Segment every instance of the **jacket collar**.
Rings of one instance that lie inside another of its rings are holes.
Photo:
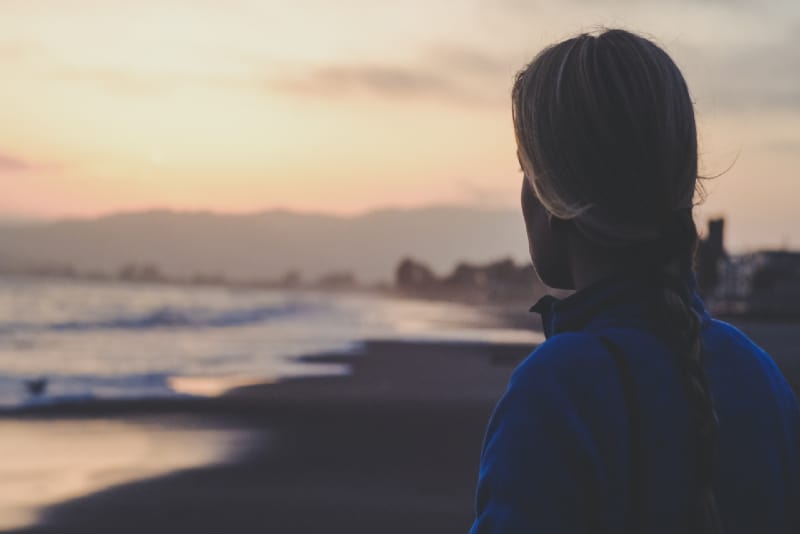
[[[592,324],[602,322],[614,322],[628,324],[645,324],[654,316],[653,311],[657,305],[663,281],[647,275],[636,273],[624,273],[610,277],[595,283],[563,299],[558,299],[551,295],[544,295],[529,311],[541,314],[544,333],[547,338],[561,332],[582,330]],[[688,281],[692,298],[691,306],[704,322],[710,317],[701,298],[697,292],[695,275],[691,274]]]

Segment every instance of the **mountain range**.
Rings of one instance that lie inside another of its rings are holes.
[[[80,271],[98,271],[114,274],[128,264],[148,264],[171,276],[220,275],[232,278],[278,278],[289,271],[296,271],[309,279],[336,272],[350,271],[362,281],[371,282],[392,280],[397,263],[406,256],[416,258],[440,273],[448,272],[459,262],[485,262],[507,257],[520,261],[527,261],[527,245],[520,213],[510,209],[487,209],[453,206],[436,206],[416,209],[386,209],[355,216],[342,216],[274,210],[244,215],[160,210],[116,214],[90,219],[69,219],[57,221],[0,226],[0,268],[65,265]]]

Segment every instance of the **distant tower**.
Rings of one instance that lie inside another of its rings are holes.
[[[708,225],[708,233],[705,239],[701,240],[698,245],[696,260],[696,269],[697,281],[700,292],[705,295],[710,294],[718,284],[720,276],[720,261],[726,257],[726,253],[724,249],[724,218],[710,219]]]

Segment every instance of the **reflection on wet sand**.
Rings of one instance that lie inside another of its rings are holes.
[[[16,528],[35,522],[39,511],[48,505],[92,493],[111,486],[164,474],[176,470],[224,462],[231,457],[244,445],[248,433],[242,430],[225,430],[181,424],[173,427],[162,417],[158,423],[145,419],[110,420],[106,419],[26,420],[0,421],[0,507],[0,529]]]

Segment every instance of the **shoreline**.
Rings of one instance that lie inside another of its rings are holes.
[[[245,417],[289,403],[297,404],[327,402],[339,403],[368,398],[376,403],[388,401],[429,401],[432,395],[439,402],[464,400],[477,395],[482,401],[491,398],[498,386],[496,382],[491,386],[481,383],[485,377],[476,375],[476,357],[495,367],[512,367],[523,360],[537,345],[514,342],[486,342],[447,340],[398,340],[368,339],[358,343],[362,348],[356,351],[326,352],[292,357],[293,362],[312,365],[318,364],[347,365],[352,371],[347,374],[312,374],[293,376],[273,381],[253,379],[251,384],[231,388],[219,395],[209,396],[177,394],[170,396],[111,398],[91,398],[0,407],[0,421],[19,418],[98,417],[138,414],[143,415],[165,413],[194,415],[239,413]],[[441,380],[440,373],[446,372],[456,353],[461,353],[469,365],[461,371],[460,381],[472,380],[473,393],[451,389],[453,385]],[[423,382],[410,383],[409,373],[418,378],[424,378]],[[405,369],[416,364],[422,371]],[[381,376],[390,372],[396,373],[395,377]],[[420,384],[428,386],[427,390],[420,390]]]
[[[533,345],[447,342],[403,342],[367,341],[363,353],[347,355],[308,355],[301,360],[333,359],[352,365],[352,375],[297,378],[275,383],[238,388],[218,398],[135,401],[106,401],[81,405],[43,406],[0,416],[0,421],[74,421],[80,425],[106,418],[136,424],[143,421],[173,428],[249,432],[247,442],[236,455],[142,480],[119,483],[77,498],[47,506],[35,525],[5,532],[29,533],[99,532],[261,532],[265,531],[296,532],[465,532],[472,520],[472,503],[483,433],[496,400],[501,395],[513,366],[532,351]]]
[[[471,524],[478,463],[485,427],[514,367],[532,351],[535,344],[439,341],[366,341],[359,353],[312,354],[297,359],[306,363],[330,362],[351,365],[351,375],[311,376],[237,388],[217,398],[126,400],[28,407],[24,411],[0,412],[0,423],[73,422],[80,426],[107,419],[153,430],[234,432],[248,435],[236,453],[142,479],[114,483],[91,493],[47,506],[33,526],[7,531],[19,534],[94,533],[256,532],[275,531],[289,534],[322,531],[337,533],[380,532],[388,534],[414,532],[465,533]],[[796,330],[792,323],[734,323],[771,354],[795,389],[800,385],[800,359],[796,355]],[[167,439],[158,431],[147,434],[155,441]]]

